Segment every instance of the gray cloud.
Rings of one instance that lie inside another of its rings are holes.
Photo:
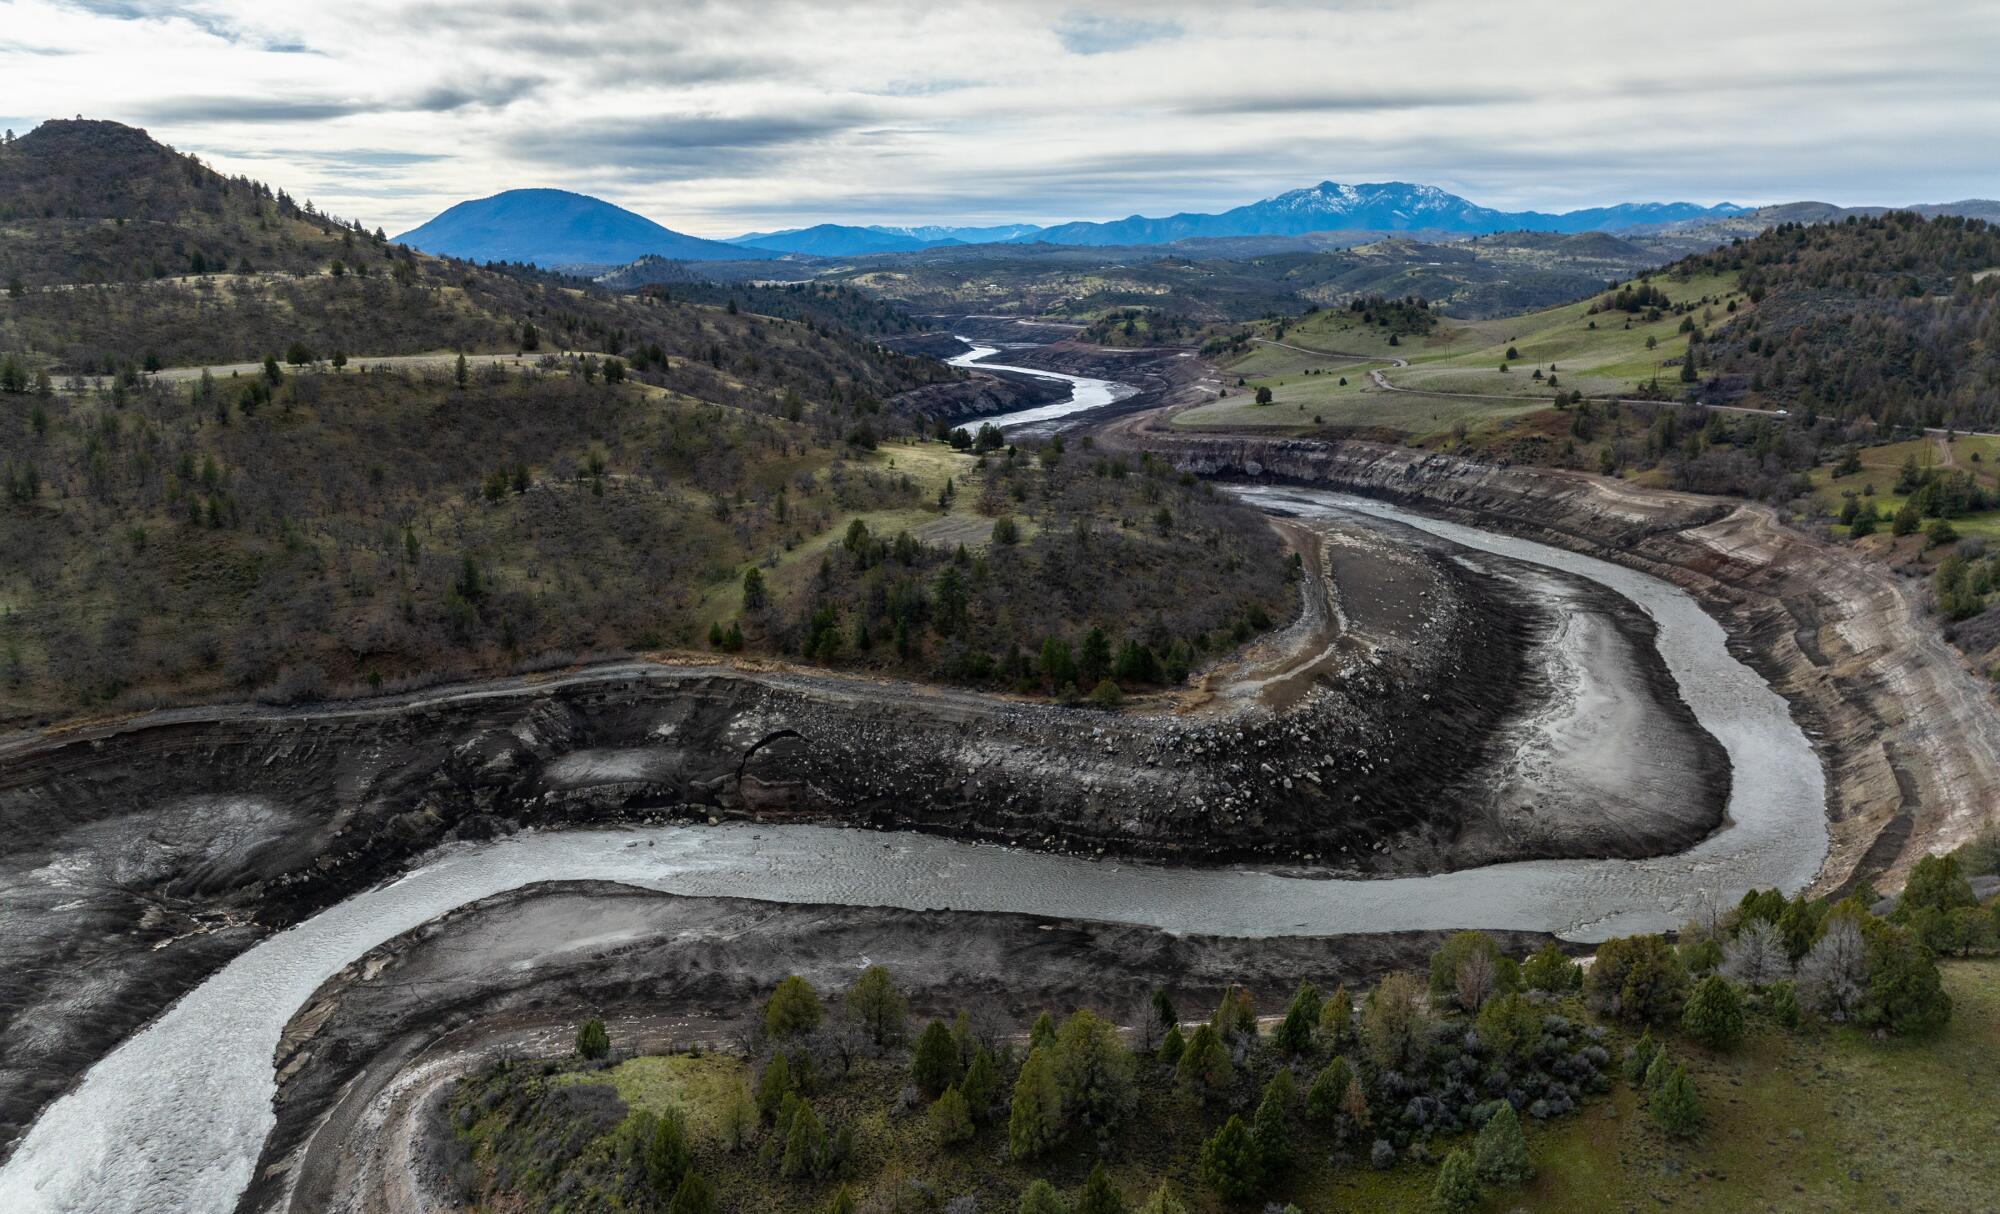
[[[1054,28],[1054,33],[1066,50],[1079,55],[1095,55],[1125,50],[1151,43],[1179,37],[1183,31],[1176,22],[1123,18],[1096,12],[1076,12],[1065,15]]]
[[[737,173],[769,162],[780,149],[849,132],[871,117],[866,112],[848,107],[833,107],[814,112],[731,116],[703,113],[660,115],[627,119],[599,119],[533,130],[514,137],[511,145],[518,154],[548,164],[655,173],[676,179]]]
[[[1327,90],[1274,94],[1260,93],[1212,98],[1179,106],[1176,112],[1188,117],[1276,114],[1294,114],[1401,109],[1419,109],[1517,102],[1529,96],[1528,90],[1517,87],[1491,87],[1487,88],[1431,88]]]

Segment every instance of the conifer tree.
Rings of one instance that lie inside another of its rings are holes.
[[[1240,1116],[1232,1114],[1214,1136],[1205,1143],[1200,1153],[1199,1164],[1201,1177],[1226,1198],[1233,1201],[1249,1200],[1261,1188],[1256,1142]]]
[[[1014,1159],[1030,1158],[1047,1149],[1059,1137],[1062,1124],[1061,1091],[1056,1079],[1050,1048],[1032,1048],[1014,1085],[1009,1118],[1009,1150]]]
[[[1127,1205],[1105,1171],[1100,1162],[1092,1168],[1078,1199],[1074,1214],[1127,1214]]]
[[[1476,1169],[1471,1157],[1462,1147],[1449,1152],[1440,1168],[1431,1196],[1430,1205],[1435,1214],[1461,1214],[1472,1209],[1481,1197]]]
[[[1704,1119],[1704,1114],[1697,1092],[1684,1064],[1674,1067],[1650,1098],[1648,1108],[1655,1121],[1671,1136],[1682,1138],[1690,1137],[1697,1133]]]
[[[1534,1172],[1518,1117],[1511,1104],[1503,1100],[1496,1111],[1481,1128],[1476,1140],[1475,1159],[1478,1174],[1485,1181],[1498,1184],[1517,1184],[1530,1179]]]
[[[1731,1048],[1740,1041],[1744,1030],[1744,1012],[1734,986],[1719,974],[1711,974],[1700,982],[1687,1002],[1682,1015],[1682,1027],[1691,1037],[1714,1048]]]

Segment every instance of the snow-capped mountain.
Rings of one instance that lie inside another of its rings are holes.
[[[1438,187],[1398,182],[1347,185],[1326,181],[1219,213],[1182,213],[1158,219],[1135,215],[1115,222],[1059,224],[1028,238],[1054,243],[1088,245],[1154,244],[1192,238],[1299,234],[1316,231],[1427,231],[1472,234],[1523,229],[1554,232],[1613,231],[1636,226],[1734,214],[1742,209],[1726,203],[1711,207],[1688,203],[1621,204],[1566,213],[1504,212],[1480,206]]]

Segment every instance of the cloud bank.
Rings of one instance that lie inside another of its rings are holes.
[[[336,213],[399,231],[460,200],[518,186],[553,185],[604,196],[676,228],[711,237],[816,222],[1054,222],[1224,208],[1318,180],[1408,180],[1440,185],[1490,207],[1555,210],[1630,200],[1908,202],[2000,195],[2000,0],[1948,0],[1696,3],[1676,10],[1547,0],[1288,3],[1113,3],[707,0],[652,5],[596,0],[307,4],[273,0],[0,0],[0,124],[19,130],[72,113],[131,122],[227,171],[252,173]]]

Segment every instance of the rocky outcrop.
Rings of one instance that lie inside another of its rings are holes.
[[[1865,878],[1894,887],[1919,855],[1956,846],[1994,820],[2000,805],[2000,720],[1988,690],[1945,643],[1910,584],[1864,556],[1789,529],[1767,505],[1641,489],[1607,479],[1545,469],[1481,464],[1434,452],[1370,443],[1188,434],[1148,417],[1125,419],[1099,436],[1100,445],[1168,454],[1180,467],[1203,475],[1286,481],[1339,488],[1619,562],[1681,585],[1724,624],[1739,655],[1758,669],[1786,699],[1816,744],[1828,773],[1832,849],[1817,888],[1836,891]]]
[[[958,381],[929,385],[896,395],[884,407],[895,416],[949,423],[1031,408],[1065,399],[1071,393],[1067,382],[1007,372],[980,371]]]

